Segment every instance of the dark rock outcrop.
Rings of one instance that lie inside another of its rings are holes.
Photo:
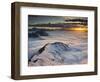
[[[28,32],[28,37],[31,38],[38,38],[40,36],[48,36],[49,35],[45,30],[39,29],[33,28],[35,29],[29,29]]]

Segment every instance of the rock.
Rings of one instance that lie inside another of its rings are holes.
[[[45,31],[41,29],[33,28],[31,29],[29,29],[28,32],[28,37],[31,38],[38,38],[40,36],[48,36],[48,33]]]
[[[39,31],[34,32],[40,35],[41,36],[48,36],[48,33],[46,31],[42,30],[37,30]]]
[[[31,38],[38,38],[39,36],[37,33],[31,32],[32,33],[28,33],[28,37]]]

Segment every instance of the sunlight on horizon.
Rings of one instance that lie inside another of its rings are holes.
[[[85,28],[80,28],[82,27],[78,28],[80,27],[76,28],[71,28],[71,30],[80,31],[87,31],[89,29]]]
[[[59,30],[72,31],[88,31],[88,28],[86,26],[82,26],[80,27],[73,27],[67,28],[55,27],[36,27],[34,28],[40,29],[53,30]]]

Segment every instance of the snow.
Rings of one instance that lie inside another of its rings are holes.
[[[87,63],[87,57],[88,59],[87,52],[87,32],[83,32],[69,31],[48,31],[46,32],[50,35],[48,36],[40,36],[42,39],[41,40],[37,38],[29,38],[28,47],[28,52],[29,66],[40,66],[57,65],[66,65],[79,64],[83,64]],[[40,54],[39,50],[43,48],[44,46],[44,48]]]

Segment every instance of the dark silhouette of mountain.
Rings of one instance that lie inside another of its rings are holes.
[[[38,38],[39,37],[38,33],[30,32],[32,33],[28,33],[28,37],[33,38]]]
[[[34,33],[41,35],[39,36],[48,36],[48,33],[46,31],[42,30],[39,30]]]
[[[28,26],[39,27],[71,27],[77,25],[77,24],[73,22],[74,23],[67,24],[69,23],[63,23],[51,24],[38,24],[30,25]],[[81,24],[80,22],[79,24]]]
[[[40,36],[48,36],[48,34],[45,30],[41,29],[33,28],[31,29],[29,29],[28,33],[28,37],[33,38],[38,38]]]

